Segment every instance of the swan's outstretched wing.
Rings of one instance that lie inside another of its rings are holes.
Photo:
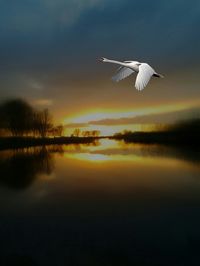
[[[117,72],[112,78],[112,80],[118,82],[123,79],[124,79],[129,76],[134,72],[132,69],[125,67],[120,67],[117,71]]]
[[[145,63],[142,63],[139,67],[139,72],[136,79],[135,86],[137,90],[143,90],[145,88],[153,74],[155,73],[154,69],[152,67]]]

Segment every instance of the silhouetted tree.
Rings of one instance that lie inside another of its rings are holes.
[[[56,135],[58,136],[62,136],[64,129],[63,125],[59,125],[57,126],[56,127]]]
[[[32,129],[33,121],[33,110],[31,106],[23,100],[19,99],[14,99],[16,100],[10,100],[5,102],[1,107],[1,127],[8,130],[12,133],[13,136],[22,136],[29,133]]]
[[[90,131],[83,131],[82,134],[83,137],[89,137],[90,133]]]
[[[77,137],[79,137],[81,132],[82,131],[78,128],[74,130],[72,134],[72,136]]]
[[[93,137],[98,137],[100,135],[100,131],[98,130],[93,130],[91,133]]]
[[[52,118],[48,110],[49,109],[44,109],[43,111],[35,112],[34,119],[34,131],[38,133],[42,138],[46,137],[48,132],[53,126],[52,122]]]
[[[28,103],[23,100],[19,99],[15,99],[13,100],[9,100],[3,103],[0,107],[0,132],[6,132],[4,131],[10,132],[13,136],[17,136],[32,135],[37,136],[46,137],[48,132],[53,126],[52,122],[52,118],[48,110],[48,109],[41,111],[34,110]],[[57,135],[62,134],[62,126],[58,126],[56,129]]]
[[[89,131],[90,130],[86,131],[83,131],[82,134],[83,137],[98,137],[100,135],[100,131],[98,130],[93,130]]]
[[[51,136],[55,136],[53,137],[58,136],[60,136],[58,137],[62,136],[64,128],[63,125],[57,125],[59,126],[54,126],[49,129],[48,131],[48,135]]]

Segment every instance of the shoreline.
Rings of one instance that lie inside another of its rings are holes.
[[[85,137],[54,137],[52,138],[48,137],[44,138],[28,137],[0,137],[0,150],[12,149],[16,149],[40,146],[53,145],[59,145],[82,144],[91,144],[98,140],[107,138],[108,139],[119,141],[123,141],[126,143],[136,143],[147,144],[151,145],[152,144],[176,146],[184,146],[182,147],[190,146],[195,148],[193,149],[200,149],[200,140],[198,132],[188,132],[180,131],[178,132],[174,131],[168,132],[170,131],[153,131],[151,132],[132,132],[124,134],[120,134],[112,136]]]
[[[74,144],[90,144],[95,142],[100,137],[64,137],[44,138],[26,137],[0,137],[0,150],[13,149],[18,149],[23,148],[40,146],[53,145],[62,145],[69,144],[67,145]]]
[[[178,146],[194,146],[195,148],[199,148],[200,140],[198,132],[191,132],[191,133],[184,131],[162,131],[160,132],[154,131],[150,132],[133,132],[126,134],[121,134],[114,136],[110,137],[110,139],[118,140],[122,140],[127,143],[131,143],[152,144],[160,144]]]

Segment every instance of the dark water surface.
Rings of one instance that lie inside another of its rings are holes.
[[[125,265],[200,265],[200,150],[152,145],[126,144],[105,139],[95,145],[77,145],[42,147],[19,150],[0,151],[0,265],[56,265],[60,266],[69,265]]]

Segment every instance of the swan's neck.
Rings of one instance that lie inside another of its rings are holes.
[[[126,66],[126,63],[114,60],[106,59],[105,62],[116,64],[124,66]]]

